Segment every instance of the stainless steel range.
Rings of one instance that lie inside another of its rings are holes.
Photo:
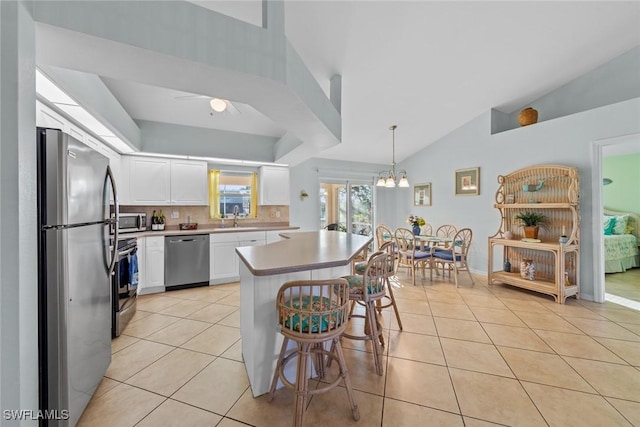
[[[124,238],[117,241],[117,254],[115,267],[112,276],[112,336],[115,337],[119,336],[135,313],[137,300],[138,271],[137,248],[137,238]]]

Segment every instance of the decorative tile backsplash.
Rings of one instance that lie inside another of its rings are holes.
[[[209,218],[209,206],[126,206],[120,206],[120,212],[127,213],[136,212],[147,213],[149,224],[154,210],[158,211],[162,210],[166,219],[165,223],[167,228],[177,228],[179,224],[188,222],[189,218],[191,223],[197,223],[204,226],[213,228],[222,226],[222,221],[219,219],[213,219]],[[279,206],[258,206],[258,218],[238,218],[240,226],[289,226],[289,205],[281,205]],[[231,227],[233,222],[233,218],[228,218],[224,220],[226,226]],[[178,212],[178,218],[171,218],[174,212]]]

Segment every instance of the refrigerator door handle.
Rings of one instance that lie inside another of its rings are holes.
[[[107,165],[107,176],[105,179],[105,188],[107,179],[110,181],[114,204],[114,219],[108,218],[108,221],[114,221],[114,232],[112,248],[111,258],[108,264],[108,272],[109,276],[113,273],[117,259],[117,251],[119,232],[118,221],[119,223],[119,206],[117,196],[116,186],[114,177],[111,169],[109,165]]]

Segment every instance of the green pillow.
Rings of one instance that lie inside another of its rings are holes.
[[[615,224],[612,230],[612,234],[616,235],[620,235],[625,234],[627,224],[629,216],[627,215],[623,215],[621,216],[615,216]]]
[[[611,235],[613,234],[613,230],[615,226],[616,222],[615,217],[611,216],[604,216],[603,219],[603,225],[604,235]]]

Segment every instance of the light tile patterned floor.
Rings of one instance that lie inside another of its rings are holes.
[[[353,420],[342,386],[311,399],[304,426],[447,426],[532,425],[567,426],[640,425],[640,313],[611,303],[599,304],[569,298],[566,305],[558,305],[549,297],[506,286],[487,286],[479,276],[474,287],[464,275],[459,289],[447,280],[425,281],[414,287],[408,277],[401,276],[401,286],[395,290],[405,330],[401,331],[391,311],[385,311],[381,319],[385,326],[384,376],[375,375],[370,345],[344,339],[345,354],[361,415],[359,423]],[[242,360],[239,324],[239,283],[224,285],[178,291],[140,297],[138,311],[122,335],[113,341],[113,360],[107,374],[78,425],[83,426],[216,426],[223,427],[292,425],[293,393],[287,389],[279,390],[272,404],[263,396],[253,399]]]

